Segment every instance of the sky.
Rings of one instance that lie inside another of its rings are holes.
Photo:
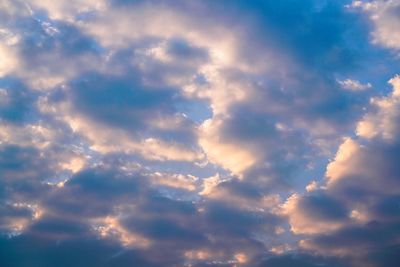
[[[0,0],[0,267],[113,267],[290,267],[398,267],[400,251],[400,0],[56,0]]]

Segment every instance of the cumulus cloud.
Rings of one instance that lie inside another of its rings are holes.
[[[387,97],[383,98],[371,98],[371,104],[377,109],[376,113],[370,113],[365,116],[358,124],[357,129],[357,135],[368,139],[372,139],[378,135],[380,135],[383,139],[395,141],[399,133],[398,124],[399,111],[400,83],[400,76],[396,76],[389,80],[389,84],[394,87],[391,95]]]
[[[374,43],[393,49],[397,52],[400,47],[400,33],[398,27],[399,22],[400,24],[400,15],[399,10],[400,6],[399,2],[395,0],[389,1],[354,1],[351,6],[355,8],[360,8],[369,15],[375,28],[372,34],[373,40]]]
[[[292,195],[282,208],[288,214],[292,232],[299,234],[307,234],[306,238],[300,241],[300,247],[325,255],[338,255],[350,258],[350,262],[355,266],[363,265],[374,266],[395,266],[394,260],[388,256],[386,260],[382,261],[383,251],[388,249],[394,253],[398,253],[397,242],[399,236],[398,227],[399,220],[398,213],[399,188],[398,179],[399,170],[396,162],[399,148],[397,137],[391,135],[389,139],[385,133],[388,129],[380,124],[371,124],[371,129],[375,134],[360,134],[360,127],[356,128],[360,138],[346,138],[339,148],[334,160],[328,164],[326,172],[326,185],[305,195]],[[388,104],[378,105],[361,120],[361,125],[368,119],[373,118],[380,122],[385,121],[392,127],[398,126],[398,116],[390,110],[398,110],[397,97],[397,76],[390,80],[394,90],[389,96],[377,98],[371,103],[375,106],[375,101]],[[381,187],[384,183],[388,187]]]
[[[247,257],[252,257],[255,251],[261,250],[263,245],[251,238],[253,231],[271,231],[280,219],[272,214],[235,207],[217,200],[212,202],[196,202],[172,199],[161,194],[158,183],[149,183],[147,173],[140,169],[127,169],[123,166],[112,166],[105,164],[95,168],[82,170],[61,186],[52,186],[40,189],[41,198],[35,200],[40,202],[40,214],[37,207],[32,204],[14,204],[13,208],[18,208],[22,211],[13,215],[4,211],[3,215],[10,214],[2,221],[2,226],[10,227],[13,231],[24,230],[19,236],[1,242],[10,246],[28,239],[45,244],[45,251],[55,246],[79,242],[79,240],[97,240],[97,246],[105,246],[109,256],[98,260],[107,267],[109,261],[136,262],[130,253],[139,253],[143,259],[156,266],[178,264],[182,262],[212,261],[231,262],[244,262]],[[215,246],[216,251],[207,256],[194,257],[194,251],[206,251]],[[8,256],[3,259],[11,263],[22,264]],[[34,247],[24,251],[24,253],[33,253]],[[29,226],[25,226],[27,219],[32,221]],[[21,219],[17,216],[26,216]],[[12,219],[12,224],[8,221]]]
[[[332,198],[327,197],[329,196],[315,194],[303,198],[297,195],[292,195],[283,206],[284,212],[289,215],[289,222],[291,226],[291,231],[297,234],[313,234],[333,231],[339,228],[346,219],[347,215],[345,208],[341,207],[339,202],[336,201]]]
[[[13,266],[225,266],[363,266],[367,258],[373,266],[389,266],[398,252],[398,207],[399,195],[397,157],[398,153],[399,78],[392,73],[399,65],[391,52],[397,49],[395,36],[389,40],[388,32],[395,34],[397,2],[297,1],[176,1],[76,0],[72,1],[0,0],[0,265]],[[394,90],[389,94],[382,83],[388,77]],[[372,17],[373,24],[362,18],[363,11]],[[378,47],[378,43],[393,50],[386,51]],[[374,43],[367,42],[372,35]]]

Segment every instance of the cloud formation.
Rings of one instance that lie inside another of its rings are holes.
[[[0,0],[0,265],[15,267],[30,266],[329,266],[394,266],[399,253],[399,215],[400,187],[398,179],[400,87],[398,51],[398,1],[231,1],[95,0],[54,1],[34,0]]]
[[[333,161],[328,164],[326,172],[326,183],[313,192],[303,195],[292,195],[286,202],[282,209],[288,214],[291,230],[295,233],[306,234],[306,238],[299,242],[300,247],[314,251],[323,255],[334,255],[349,257],[355,266],[361,265],[370,266],[395,266],[396,262],[392,255],[398,254],[399,222],[399,187],[398,180],[399,170],[397,162],[399,147],[399,141],[396,135],[390,135],[394,125],[398,125],[398,112],[399,106],[397,102],[399,77],[397,76],[388,81],[393,87],[393,91],[389,96],[373,99],[372,104],[378,103],[373,111],[368,112],[360,122],[357,131],[358,136],[354,138],[348,138],[341,144]],[[360,130],[368,122],[370,133]],[[372,124],[371,119],[387,123],[381,124]]]

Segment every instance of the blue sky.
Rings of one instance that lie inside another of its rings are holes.
[[[235,0],[205,1],[123,0],[0,0],[0,265],[10,267],[35,266],[214,266],[395,267],[400,254],[400,76],[400,0],[343,1],[315,0],[249,1]]]

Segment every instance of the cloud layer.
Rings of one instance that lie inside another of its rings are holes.
[[[16,267],[29,266],[336,266],[395,266],[400,252],[400,192],[398,158],[400,154],[400,98],[398,18],[400,4],[397,0],[383,1],[177,1],[76,0],[72,1],[0,0],[0,265]]]

